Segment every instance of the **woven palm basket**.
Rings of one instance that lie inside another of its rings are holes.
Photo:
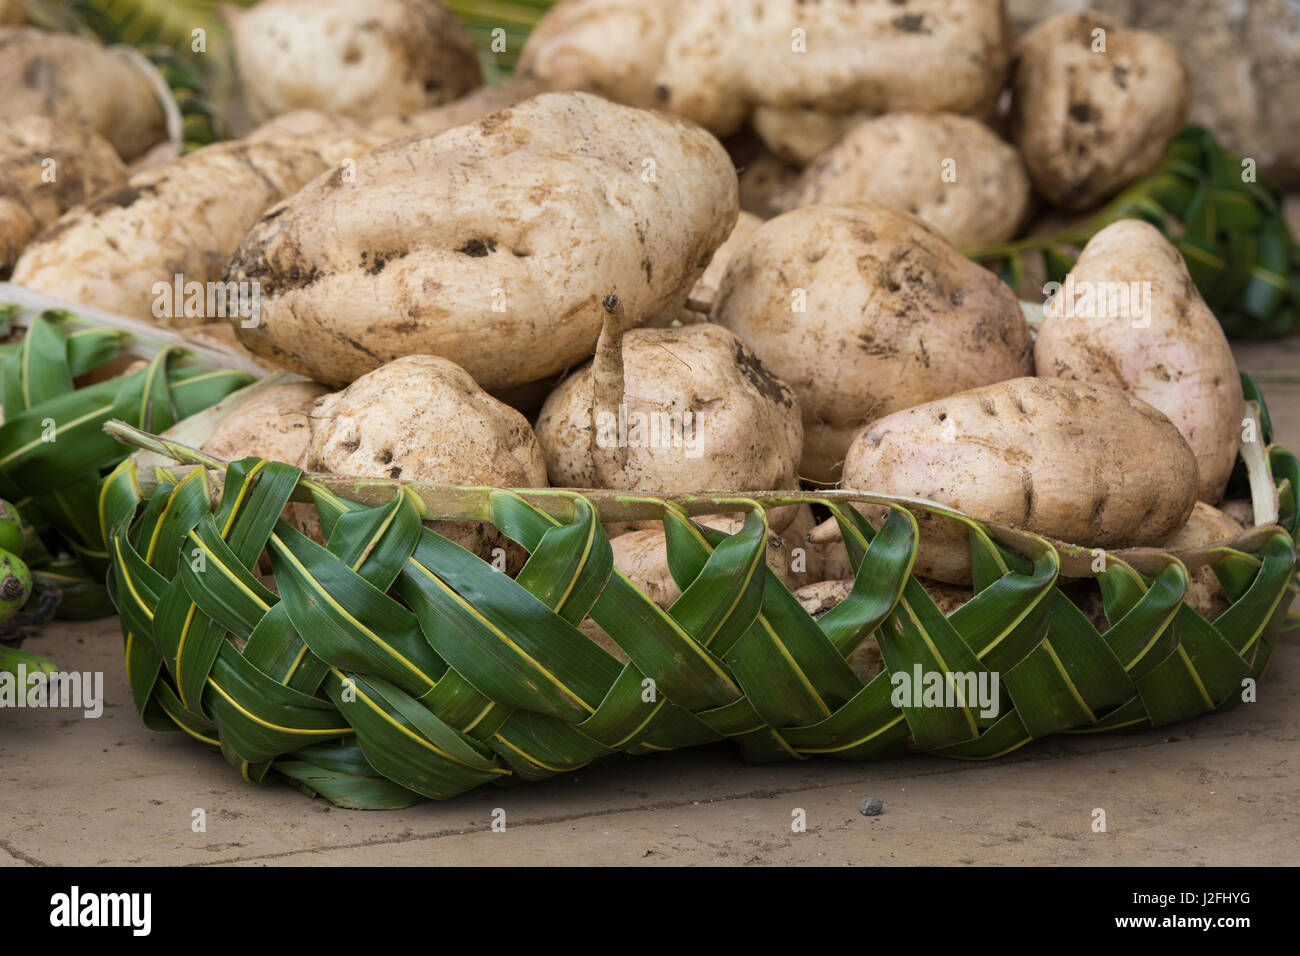
[[[1260,440],[1243,443],[1239,488],[1248,483],[1259,524],[1230,542],[1178,555],[1151,549],[1099,552],[976,521],[929,502],[848,492],[669,497],[554,489],[519,491],[308,475],[291,465],[252,458],[229,464],[117,422],[107,427],[115,437],[182,463],[143,479],[133,458],[122,462],[101,487],[100,512],[113,560],[108,583],[121,614],[127,670],[137,709],[151,729],[183,732],[222,752],[250,783],[277,777],[344,807],[385,808],[573,771],[616,753],[643,754],[732,738],[750,760],[877,759],[918,752],[968,759],[996,758],[1049,734],[1139,731],[1235,706],[1263,672],[1280,634],[1293,625],[1300,468],[1294,455],[1268,443],[1269,421],[1253,383],[1245,379]],[[765,564],[768,508],[812,501],[835,517],[848,548],[856,579],[848,599],[815,620]],[[911,572],[919,540],[914,511],[929,511],[967,527],[974,570],[973,598],[946,617]],[[661,519],[680,598],[664,611],[615,570],[601,521]],[[1002,690],[994,714],[958,693],[953,706],[894,705],[891,676],[926,672],[998,675]],[[428,519],[487,520],[531,555],[514,579],[423,525]],[[1184,603],[1190,570],[1211,564],[1231,606],[1210,622]],[[1069,577],[1095,577],[1110,626],[1102,630],[1058,587]],[[313,504],[329,546],[318,545],[281,516],[292,501]],[[878,642],[885,669],[864,685],[846,660],[867,639]],[[749,513],[741,531],[727,536],[689,519],[722,509]],[[627,656],[625,664],[578,629],[588,615]],[[889,516],[877,530],[849,505],[857,501],[885,504]]]

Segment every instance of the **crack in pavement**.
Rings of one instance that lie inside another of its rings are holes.
[[[0,848],[14,858],[33,866],[40,866],[42,867],[50,865],[24,853],[5,840],[0,839]]]

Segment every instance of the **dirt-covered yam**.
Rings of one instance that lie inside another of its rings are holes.
[[[806,107],[782,108],[760,106],[755,109],[751,122],[754,132],[775,155],[784,161],[799,166],[805,166],[839,142],[849,130],[872,115],[865,111],[830,113]]]
[[[1010,34],[1000,0],[912,0],[903,6],[893,0],[825,0],[816,4],[796,0],[696,0],[687,6],[665,49],[664,59],[655,81],[662,106],[720,132],[734,131],[754,107],[812,107],[827,112],[947,111],[982,115],[991,111],[1004,84],[1010,57]]]
[[[1196,455],[1200,473],[1199,500],[1219,502],[1234,466],[1241,437],[1245,405],[1238,368],[1221,326],[1198,292],[1180,252],[1156,228],[1139,220],[1121,220],[1100,231],[1089,241],[1060,292],[1050,300],[1035,346],[1037,374],[1094,382],[1125,389],[1166,414],[1178,427]]]
[[[111,144],[88,127],[37,115],[13,119],[0,119],[0,278],[5,277],[27,243],[62,214],[90,197],[125,180],[127,170]]]
[[[1199,500],[1184,526],[1163,544],[1164,549],[1175,552],[1200,550],[1217,545],[1224,545],[1245,531],[1245,526],[1234,517]],[[1187,604],[1207,619],[1214,620],[1229,607],[1228,598],[1211,565],[1204,565],[1191,571],[1185,600]]]
[[[756,108],[834,113],[939,110],[978,114],[990,113],[1005,82],[1012,40],[1000,0],[829,0],[813,3],[797,0],[567,0],[552,8],[533,32],[521,56],[520,72],[551,89],[583,89],[636,105],[653,106],[685,116],[720,134],[734,133]],[[769,115],[764,123],[770,128],[781,119]]]
[[[711,315],[753,350],[765,368],[794,389],[803,413],[805,445],[800,474],[816,481],[834,482],[854,433],[865,423],[894,411],[967,389],[1032,373],[1032,340],[1017,298],[995,275],[965,258],[936,230],[905,212],[867,204],[802,207],[765,223],[731,259]]]
[[[0,27],[0,120],[12,120],[29,116],[40,116],[89,127],[109,141],[124,161],[130,162],[166,138],[165,117],[155,89],[143,69],[120,54],[106,50],[97,43],[76,36],[29,27]]]
[[[1152,169],[1182,125],[1189,102],[1189,77],[1174,45],[1157,34],[1125,27],[1108,17],[1087,13],[1059,15],[1036,25],[1019,39],[1014,80],[1013,127],[1035,188],[1052,203],[1075,210],[1096,206]]]
[[[295,110],[275,117],[258,126],[244,138],[244,142],[277,142],[314,149],[328,165],[335,166],[353,160],[375,148],[397,139],[418,134],[435,134],[516,104],[537,92],[534,86],[519,80],[511,80],[493,87],[480,87],[453,102],[413,112],[385,115],[369,120],[356,119],[343,113],[310,109]]]
[[[203,450],[231,462],[249,456],[256,456],[304,467],[311,436],[309,413],[315,402],[330,392],[326,387],[313,382],[294,382],[267,388],[254,399],[238,407],[219,424],[203,446]]]
[[[136,173],[118,188],[100,194],[87,204],[72,209],[29,244],[15,266],[12,281],[68,300],[174,327],[195,326],[214,318],[229,318],[236,323],[252,320],[231,302],[254,302],[255,286],[216,288],[223,266],[250,226],[270,207],[327,168],[314,151],[271,143],[256,144],[224,143],[206,147],[177,160]],[[181,297],[174,293],[177,274],[182,277]],[[202,290],[186,289],[188,283],[200,283]]]
[[[815,159],[781,201],[785,208],[818,204],[839,204],[866,201],[913,213],[936,228],[954,245],[962,249],[1001,242],[1012,237],[1029,209],[1030,183],[1019,153],[978,120],[946,113],[893,113],[855,125],[837,144]]]
[[[361,119],[426,108],[454,100],[482,83],[481,71],[471,39],[457,18],[440,0],[264,0],[247,10],[227,8],[245,100],[254,119],[264,119],[299,109],[335,111]]]
[[[853,490],[924,498],[980,520],[1022,529],[1086,547],[1109,548],[1158,544],[1184,524],[1195,505],[1198,475],[1195,457],[1175,425],[1159,411],[1126,392],[1106,386],[1058,379],[1022,378],[968,391],[888,415],[860,430],[845,460],[842,487]],[[965,526],[917,507],[920,547],[915,572],[951,584],[969,583],[970,555]],[[870,518],[880,521],[884,509],[863,507]]]
[[[419,133],[433,134],[478,120],[490,114],[513,106],[541,92],[537,85],[521,78],[513,77],[497,85],[479,87],[459,98],[441,105],[413,112],[381,117],[365,123],[364,131],[367,136],[387,136],[389,140]]]
[[[312,183],[252,229],[229,264],[227,279],[261,281],[264,291],[261,325],[237,330],[249,349],[316,380],[341,384],[403,354],[441,354],[463,367],[484,387],[498,389],[531,382],[574,366],[592,354],[603,318],[602,297],[617,291],[634,326],[683,303],[689,290],[736,223],[736,172],[722,146],[705,131],[672,117],[610,103],[587,93],[546,94],[449,131],[392,142],[357,159],[354,177],[325,176]]]
[[[621,103],[646,108],[663,106],[656,92],[656,76],[669,38],[690,0],[563,0],[553,5],[528,36],[515,72],[549,90],[584,90]]]
[[[852,577],[818,581],[795,590],[794,595],[806,612],[816,620],[822,617],[841,603],[849,596],[854,585]],[[867,684],[886,668],[874,633],[865,638],[847,659],[849,666],[862,682]]]
[[[527,420],[518,412],[486,394],[465,371],[446,359],[431,354],[402,357],[358,378],[350,387],[320,399],[311,412],[312,434],[306,460],[309,470],[351,476],[408,479],[448,484],[518,488],[546,487],[546,468],[537,440]],[[472,522],[433,522],[430,527],[483,557],[490,558],[492,549],[505,541],[489,524]]]
[[[325,387],[311,382],[293,382],[269,387],[236,408],[220,422],[202,446],[203,451],[228,461],[237,461],[249,456],[287,463],[305,469],[311,434],[310,413],[314,403],[329,392]],[[285,517],[297,529],[317,541],[325,543],[317,511],[311,503],[293,502],[286,506]]]
[[[536,425],[552,483],[558,486],[614,488],[658,492],[746,491],[795,488],[802,441],[799,404],[791,390],[771,375],[736,337],[723,328],[707,323],[676,328],[630,330],[621,340],[621,397],[596,381],[606,382],[604,352],[565,379],[547,399]]]
[[[189,327],[185,331],[186,339],[201,344],[214,345],[229,349],[268,371],[278,370],[275,365],[250,352],[240,344],[232,328],[225,320]]]

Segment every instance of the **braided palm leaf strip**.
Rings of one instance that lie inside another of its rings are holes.
[[[130,459],[103,483],[99,500],[112,558],[109,586],[121,615],[128,675],[137,707],[148,727],[185,732],[220,749],[250,782],[274,773],[341,806],[379,808],[450,797],[487,782],[506,784],[572,771],[616,752],[636,754],[732,738],[753,761],[829,756],[872,760],[917,751],[970,759],[995,758],[1049,733],[1137,731],[1236,705],[1244,682],[1262,674],[1295,596],[1300,463],[1286,450],[1270,446],[1256,457],[1277,521],[1195,555],[1212,566],[1232,605],[1211,623],[1183,603],[1189,571],[1176,556],[1148,549],[1109,555],[1098,578],[1110,627],[1100,632],[1056,585],[1061,572],[1088,573],[1091,552],[1028,534],[990,527],[932,503],[847,492],[676,498],[555,490],[523,492],[311,477],[291,465],[250,458],[226,467],[220,502],[212,506],[207,467],[178,477],[163,468],[147,494]],[[798,502],[819,502],[837,519],[856,574],[850,596],[815,621],[766,565],[767,509]],[[919,540],[912,508],[930,511],[968,527],[976,596],[946,618],[911,573]],[[665,612],[616,571],[595,500],[622,519],[656,515],[665,528],[670,569],[683,595]],[[955,707],[894,703],[892,674],[998,675],[1003,689],[996,713],[983,713],[952,678]],[[487,520],[531,555],[514,580],[425,526],[421,518]],[[317,544],[280,518],[291,498],[314,502],[328,546]],[[873,634],[887,666],[865,686],[845,660]],[[113,435],[183,460],[221,464],[114,422]],[[688,512],[747,511],[743,529],[730,536],[691,522]],[[622,664],[577,628],[589,615],[630,658]],[[852,506],[853,501],[886,505],[889,516],[877,531]],[[257,569],[269,562],[276,591]],[[1262,434],[1271,427],[1260,402]]]

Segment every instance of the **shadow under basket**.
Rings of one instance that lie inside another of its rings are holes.
[[[108,584],[121,615],[127,670],[136,706],[149,728],[183,732],[221,751],[250,783],[278,778],[345,808],[393,808],[456,795],[483,784],[510,785],[572,771],[617,753],[638,755],[732,738],[751,761],[886,758],[918,752],[968,759],[996,758],[1052,733],[1140,732],[1248,700],[1282,632],[1295,626],[1298,463],[1293,454],[1268,444],[1267,413],[1247,378],[1259,439],[1243,444],[1237,489],[1249,488],[1258,525],[1233,539],[1191,552],[1131,549],[1103,553],[980,522],[929,502],[849,492],[646,496],[607,491],[517,491],[306,475],[291,465],[252,458],[229,464],[124,425],[109,424],[113,436],[185,464],[144,478],[129,458],[103,483],[99,505],[112,559]],[[814,502],[835,517],[856,575],[849,597],[815,620],[765,564],[768,509],[798,502]],[[946,617],[911,572],[919,539],[914,511],[963,523],[974,570],[972,598]],[[665,611],[616,571],[601,521],[662,520],[671,571],[683,595]],[[531,555],[515,579],[429,529],[423,520],[486,520]],[[1212,565],[1229,607],[1211,622],[1185,603],[1189,569]],[[1104,631],[1057,586],[1073,578],[1093,578],[1104,602]],[[282,514],[291,501],[314,504],[328,548],[301,533]],[[868,638],[877,641],[885,669],[865,684],[846,661]],[[720,511],[748,512],[742,530],[728,536],[689,519]],[[589,617],[626,653],[623,663],[578,628]],[[875,529],[850,504],[885,505],[888,517]],[[935,694],[902,692],[921,674]],[[219,502],[211,499],[212,477],[222,478]],[[991,704],[975,688],[994,688]]]

